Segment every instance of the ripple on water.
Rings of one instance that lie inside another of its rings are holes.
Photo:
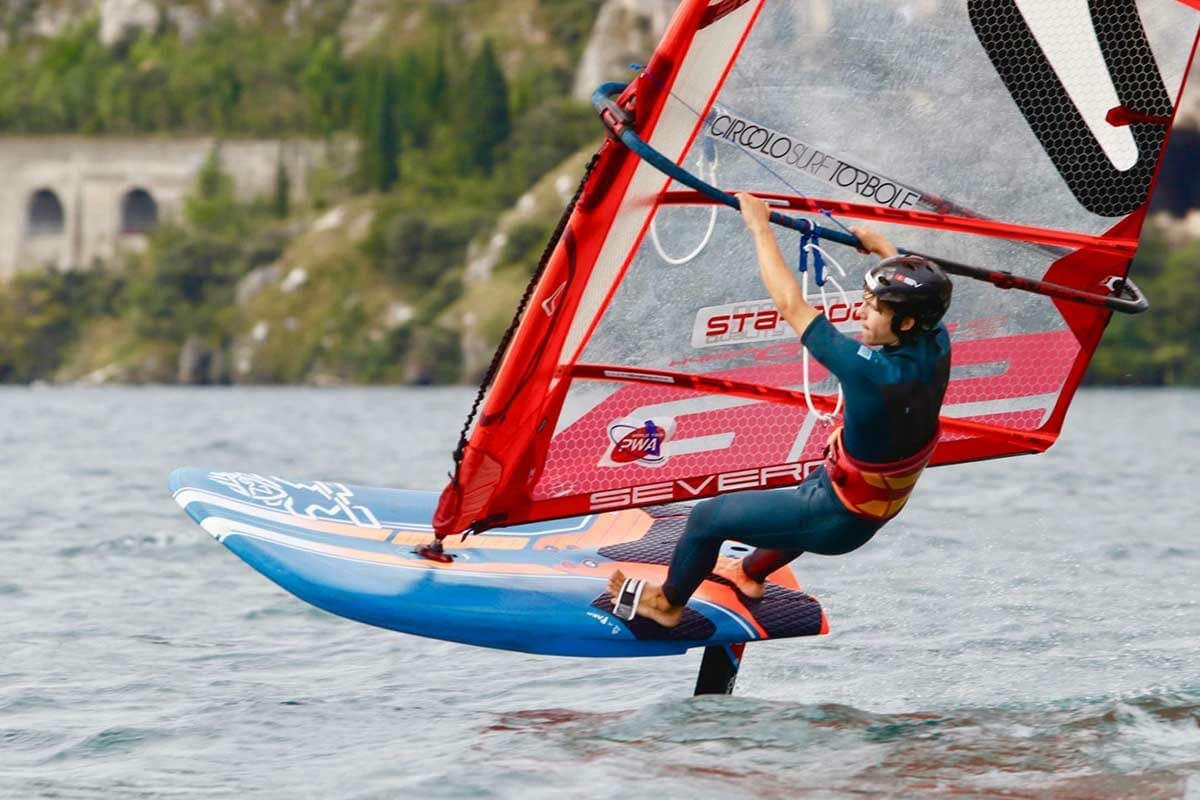
[[[45,694],[31,693],[21,693],[5,698],[0,698],[0,710],[8,714],[15,714],[28,712],[51,711],[62,709],[64,705],[60,700]]]
[[[644,777],[671,779],[697,769],[731,794],[741,791],[747,776],[798,752],[823,769],[791,773],[786,785],[777,769],[767,768],[761,796],[792,796],[801,790],[899,793],[954,790],[976,796],[1009,796],[1020,788],[1066,797],[1156,797],[1180,784],[1179,765],[1194,761],[1200,749],[1200,693],[1164,689],[1122,699],[1091,698],[1011,707],[955,708],[895,714],[875,713],[840,704],[770,703],[735,697],[709,697],[659,703],[629,712],[586,713],[564,708],[531,709],[499,714],[479,732],[501,738],[483,750],[535,746],[587,755],[593,762],[617,764]]]
[[[270,605],[248,610],[242,613],[241,618],[247,621],[269,620],[275,618],[305,618],[330,621],[328,613],[309,605],[300,603],[289,597],[285,597]]]
[[[34,729],[0,728],[0,750],[10,759],[14,753],[31,753],[61,746],[62,742],[66,739],[64,735],[45,730]]]
[[[61,558],[74,558],[98,554],[126,554],[159,557],[168,552],[172,554],[182,551],[196,550],[200,548],[208,549],[212,546],[206,537],[197,536],[187,531],[154,531],[156,532],[131,533],[109,539],[64,547],[55,552]]]
[[[143,744],[166,739],[170,735],[166,730],[129,727],[112,727],[85,738],[66,748],[60,750],[47,759],[47,763],[58,763],[77,760],[100,759],[112,756],[131,753]]]
[[[1157,557],[1160,559],[1194,559],[1200,556],[1200,549],[1192,548],[1186,548],[1174,546],[1169,546],[1159,551]]]

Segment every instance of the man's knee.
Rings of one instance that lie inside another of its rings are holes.
[[[720,511],[725,499],[722,495],[699,503],[693,508],[689,515],[684,534],[685,537],[696,539],[712,538],[723,534],[719,529],[720,519]]]

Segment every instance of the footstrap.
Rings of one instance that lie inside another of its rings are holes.
[[[646,584],[644,580],[630,578],[625,580],[614,604],[613,615],[620,619],[631,621],[635,618],[637,609]]]

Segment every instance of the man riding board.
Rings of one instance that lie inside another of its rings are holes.
[[[882,235],[866,226],[852,229],[865,250],[884,259],[865,275],[861,342],[836,330],[820,310],[809,304],[781,252],[769,222],[768,203],[751,195],[738,194],[742,216],[754,240],[761,277],[781,317],[794,329],[811,355],[840,380],[845,398],[844,422],[831,437],[825,462],[794,489],[748,491],[718,496],[695,505],[676,548],[663,586],[627,579],[618,569],[608,581],[616,616],[629,620],[638,615],[670,628],[680,623],[688,599],[711,573],[729,579],[750,599],[762,598],[766,577],[804,552],[836,556],[859,548],[901,510],[937,444],[939,412],[949,379],[951,342],[941,320],[950,304],[952,283],[935,263],[919,256],[904,256]],[[742,560],[718,557],[725,540],[735,540],[758,548]]]

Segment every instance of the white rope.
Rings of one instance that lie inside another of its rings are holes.
[[[807,406],[810,412],[818,417],[821,422],[833,423],[843,408],[844,396],[840,381],[838,382],[837,399],[834,410],[830,413],[819,412],[813,405],[810,386],[810,355],[807,347],[803,347],[802,355],[803,387]],[[851,306],[847,292],[839,281],[827,274],[822,284],[818,285],[821,301],[822,312],[827,315],[829,307],[828,299],[824,283],[832,283],[840,293],[843,304],[849,309]],[[832,265],[844,279],[847,275],[845,269],[826,251],[818,245],[810,243],[803,247],[809,253],[815,251],[821,255],[827,263]],[[811,303],[808,288],[808,270],[802,273],[802,295],[806,303]]]
[[[714,231],[718,212],[718,205],[710,205],[710,217],[706,231],[699,245],[688,255],[678,258],[670,256],[666,253],[661,243],[657,229],[657,208],[651,220],[650,230],[653,244],[660,257],[669,264],[674,265],[686,264],[695,258],[708,244]],[[713,185],[717,185],[717,168],[719,159],[714,149],[710,172],[707,182]],[[703,148],[697,159],[697,175],[704,181],[704,167],[706,161]]]

